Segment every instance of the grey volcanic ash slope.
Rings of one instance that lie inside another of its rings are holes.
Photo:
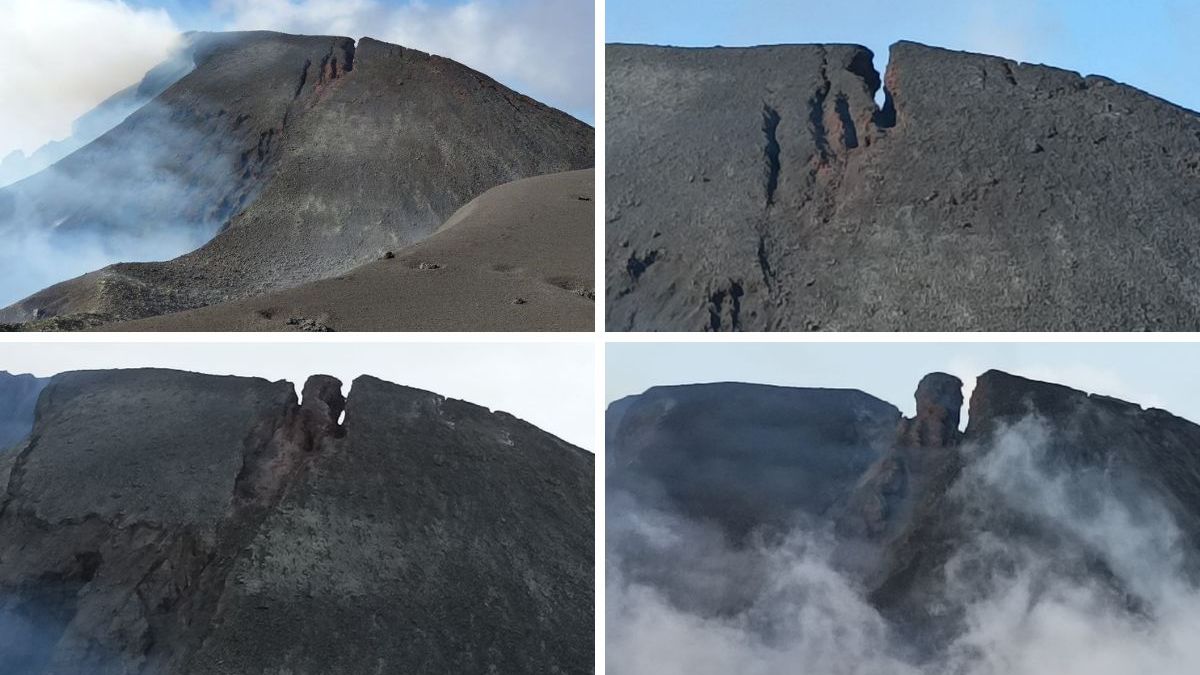
[[[493,188],[460,209],[431,236],[386,258],[366,264],[344,275],[254,297],[168,315],[120,323],[105,327],[114,330],[279,330],[301,316],[307,329],[374,331],[444,330],[455,331],[593,330],[594,322],[594,170],[583,170],[522,179]],[[386,298],[386,311],[380,312],[381,298]]]
[[[72,245],[87,241],[118,257],[129,243],[183,236],[202,248],[166,263],[115,264],[44,290],[0,312],[4,321],[74,317],[86,325],[187,310],[332,277],[431,235],[457,209],[494,186],[526,177],[592,167],[594,139],[592,127],[506,88],[486,76],[446,59],[374,40],[258,33],[193,34],[189,48],[196,67],[111,131],[45,171],[0,191],[0,230],[13,241],[32,239],[46,250],[35,262],[73,264]]]
[[[1124,673],[1140,670],[1173,675],[1190,672],[1200,652],[1191,636],[1200,611],[1200,427],[1163,411],[992,371],[981,376],[973,392],[966,431],[960,431],[961,382],[949,375],[930,374],[918,385],[916,417],[904,419],[894,407],[860,392],[793,389],[727,384],[661,387],[613,404],[608,414],[607,661],[613,673],[773,673],[794,672],[965,675]]]
[[[291,383],[156,370],[72,372],[54,377],[39,398],[33,432],[14,452],[0,503],[0,672],[32,673],[591,672],[593,654],[592,456],[508,415],[368,377],[358,378],[346,400],[336,379],[311,377],[299,401]]]
[[[610,44],[607,51],[607,322],[613,330],[1191,330],[1200,324],[1196,238],[1200,225],[1200,118],[1194,113],[1102,77],[902,42],[892,47],[886,79],[887,104],[879,110],[873,97],[881,84],[868,49],[849,45],[806,45],[732,49],[687,49]]]

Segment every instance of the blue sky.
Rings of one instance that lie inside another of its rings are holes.
[[[738,381],[793,386],[859,389],[892,403],[909,415],[914,414],[913,393],[920,378],[931,371],[949,372],[963,380],[968,398],[976,376],[992,368],[1040,380],[1055,382],[1093,393],[1105,394],[1150,407],[1159,407],[1200,424],[1200,396],[1196,396],[1200,373],[1200,344],[1152,343],[841,343],[647,343],[610,343],[606,350],[606,404],[623,396],[641,392],[653,385]]]
[[[1200,3],[1195,0],[912,0],[860,0],[850,3],[813,0],[608,0],[606,41],[696,46],[831,42],[864,44],[876,53],[876,67],[882,72],[889,44],[906,39],[949,48],[995,54],[1026,62],[1043,63],[1091,74],[1105,75],[1197,111],[1200,107],[1194,68],[1200,56]]]

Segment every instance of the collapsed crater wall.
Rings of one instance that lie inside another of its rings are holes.
[[[357,380],[347,401],[336,378],[314,376],[298,400],[292,383],[153,370],[70,372],[53,378],[39,399],[36,421],[7,478],[0,504],[0,670],[7,672],[161,673],[166,672],[353,672],[376,669],[417,672],[510,670],[588,672],[592,657],[592,456],[506,414],[365,377]]]
[[[612,330],[1192,330],[1198,322],[1196,250],[1200,118],[1194,113],[1109,79],[901,41],[892,48],[884,84],[888,103],[880,110],[872,99],[881,82],[866,48],[846,45],[785,45],[769,47],[694,49],[620,45],[607,46],[606,115],[607,160],[606,249],[607,325]]]
[[[916,391],[916,415],[905,419],[890,405],[859,392],[719,384],[656,388],[610,406],[608,516],[609,593],[617,616],[643,601],[648,588],[690,619],[732,627],[770,647],[793,627],[762,608],[797,602],[783,617],[810,608],[788,594],[797,578],[829,565],[809,599],[819,607],[821,590],[835,577],[884,621],[872,646],[915,663],[948,656],[941,651],[970,629],[967,614],[997,588],[1032,569],[1037,581],[1025,599],[1032,607],[1063,587],[1096,591],[1115,615],[1151,620],[1163,606],[1157,585],[1167,579],[1200,582],[1200,426],[1160,410],[991,370],[978,377],[970,402],[969,425],[961,431],[962,382],[941,372],[924,377]],[[748,413],[746,426],[734,423],[725,435],[706,433],[707,427]],[[763,403],[763,395],[794,405],[777,407]],[[865,430],[874,443],[854,450]],[[752,514],[749,521],[720,517],[727,514]],[[767,500],[771,508],[739,508]]]

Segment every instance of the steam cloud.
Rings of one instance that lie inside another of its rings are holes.
[[[901,635],[865,598],[863,584],[839,562],[838,543],[826,524],[801,523],[785,537],[734,547],[712,528],[619,494],[611,496],[609,522],[610,570],[607,581],[607,670],[621,674],[822,673],[833,675],[1113,675],[1140,672],[1175,675],[1193,672],[1200,659],[1200,592],[1192,572],[1197,555],[1153,490],[1113,471],[1059,467],[1048,454],[1050,432],[1041,420],[1033,416],[1001,430],[985,445],[963,448],[971,459],[952,491],[970,506],[966,515],[974,535],[947,563],[940,596],[929,598],[929,610],[959,617],[954,632],[931,649]],[[993,514],[1001,511],[1036,523],[1044,537],[1020,537],[994,522]]]
[[[166,260],[195,249],[209,241],[230,213],[217,207],[236,189],[238,176],[232,158],[178,114],[151,102],[126,123],[137,126],[137,133],[124,134],[119,143],[104,137],[67,161],[59,163],[26,180],[0,190],[0,302],[2,308],[52,284],[119,262]]]
[[[6,59],[0,71],[0,88],[6,104],[0,107],[0,160],[0,186],[19,178],[46,164],[25,167],[25,157],[53,139],[63,139],[72,134],[72,123],[109,96],[139,81],[146,72],[167,58],[180,45],[181,33],[164,10],[135,8],[118,0],[0,0],[0,40],[6,47]]]

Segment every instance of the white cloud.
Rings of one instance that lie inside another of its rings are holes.
[[[147,71],[165,59],[179,42],[180,32],[166,12],[160,9],[136,9],[119,0],[0,0],[0,43],[5,44],[5,61],[0,70],[0,91],[4,92],[4,105],[0,105],[0,158],[17,149],[28,154],[50,141],[70,136],[72,122],[109,96],[139,81]]]
[[[214,10],[230,30],[265,29],[304,34],[340,34],[358,39],[365,36],[448,57],[486,73],[525,94],[578,115],[590,118],[594,96],[594,6],[592,0],[469,0],[437,5],[419,1],[389,4],[376,0],[215,0]]]

